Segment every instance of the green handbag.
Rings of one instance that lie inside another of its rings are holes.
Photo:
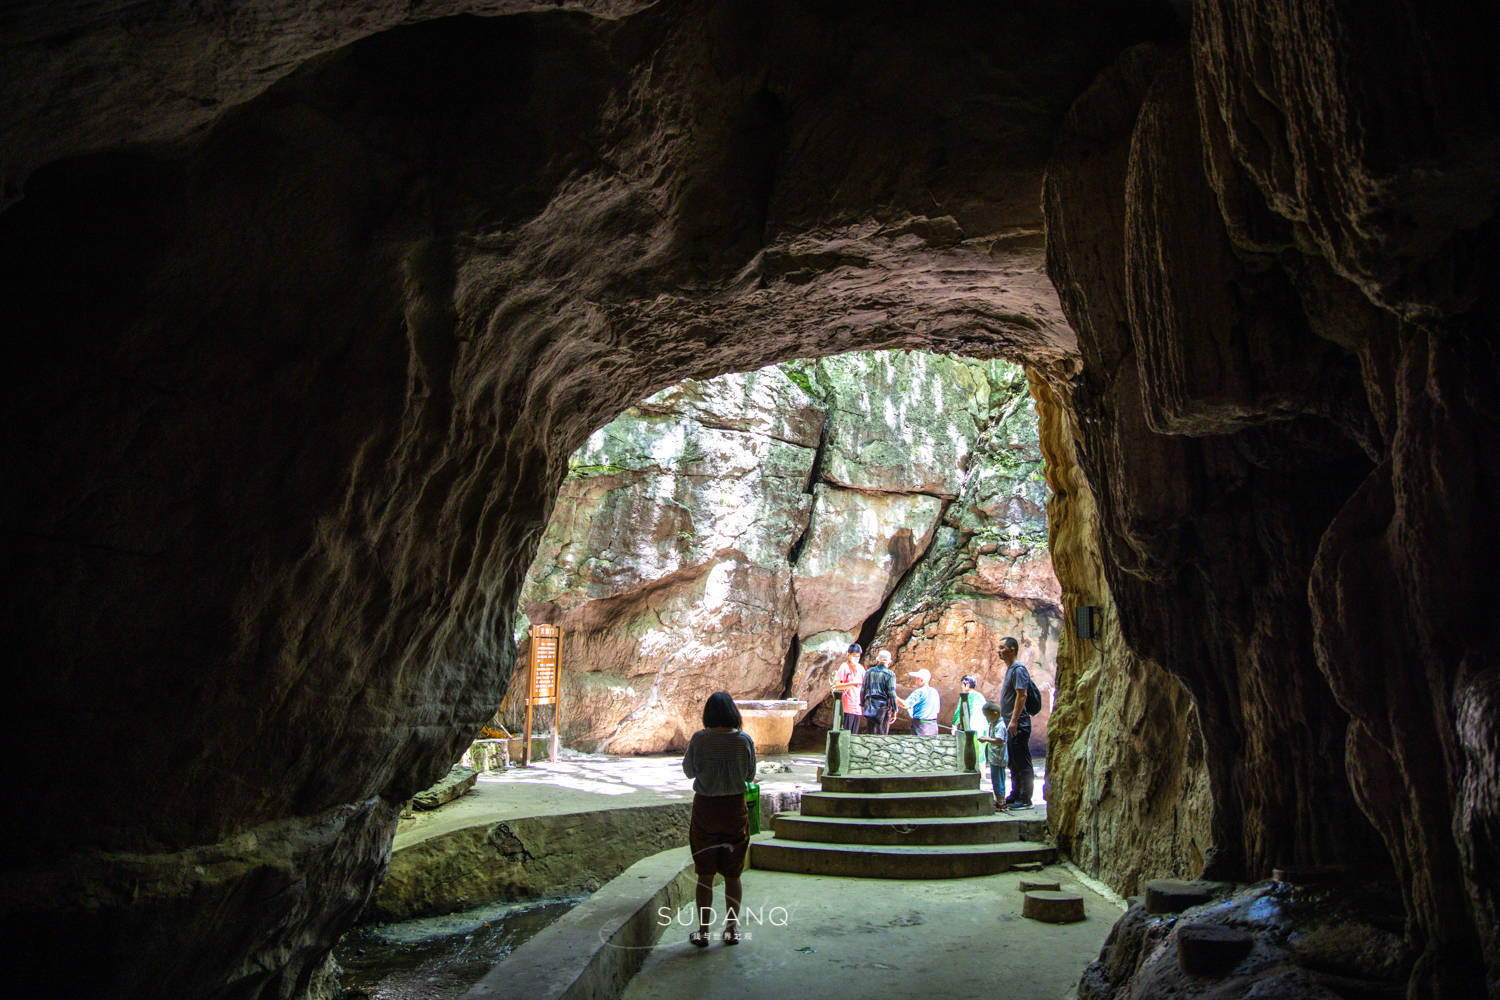
[[[745,800],[747,806],[749,834],[758,834],[761,829],[760,792],[758,783],[746,781]]]

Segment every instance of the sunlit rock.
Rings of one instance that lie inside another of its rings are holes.
[[[979,671],[997,689],[995,646],[1001,634],[1022,634],[1049,691],[1057,596],[1044,546],[1045,514],[1033,413],[1024,377],[1015,366],[908,352],[850,354],[675,386],[641,402],[599,431],[570,459],[570,470],[529,576],[525,601],[528,619],[563,626],[564,739],[578,746],[615,752],[659,751],[681,745],[696,727],[704,698],[722,688],[741,698],[802,698],[820,723],[831,721],[828,680],[848,645],[884,619],[901,673],[927,665],[938,684],[956,693],[959,675]],[[932,542],[941,519],[963,526],[941,530],[964,541],[965,560]],[[523,677],[517,674],[501,719],[513,728],[520,722]],[[978,614],[990,627],[963,629],[938,621],[949,603],[959,616]],[[937,616],[909,622],[904,601],[938,601]],[[931,593],[892,598],[899,584],[921,580]]]

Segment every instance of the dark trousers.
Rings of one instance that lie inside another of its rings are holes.
[[[1008,740],[1008,755],[1011,778],[1011,792],[1006,801],[1029,806],[1032,802],[1034,775],[1029,747],[1030,725],[1019,728]]]
[[[865,732],[873,734],[888,734],[890,723],[890,714],[884,712],[878,715],[865,715]]]
[[[921,736],[936,735],[938,731],[938,725],[935,719],[912,719],[912,734]]]
[[[843,728],[852,734],[859,734],[864,717],[863,715],[845,713],[843,716]]]

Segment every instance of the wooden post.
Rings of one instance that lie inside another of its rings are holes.
[[[533,635],[529,644],[527,668],[527,682],[526,687],[527,695],[525,709],[521,766],[528,767],[530,763],[533,711],[533,705],[531,694],[533,689],[535,673],[535,639]]]
[[[553,708],[553,720],[552,734],[549,749],[549,761],[555,763],[559,759],[560,736],[561,684],[560,662],[557,671],[557,681],[554,693]],[[560,638],[559,640],[559,660],[560,658]]]

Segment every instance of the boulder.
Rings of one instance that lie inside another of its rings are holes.
[[[927,495],[868,493],[819,483],[816,489],[813,515],[804,547],[793,570],[793,585],[802,635],[812,635],[831,631],[856,632],[880,608],[902,577],[927,549],[942,509],[942,500]]]
[[[456,799],[471,789],[477,781],[478,773],[475,769],[459,765],[455,765],[446,776],[430,787],[414,795],[411,802],[415,809],[432,810]]]

